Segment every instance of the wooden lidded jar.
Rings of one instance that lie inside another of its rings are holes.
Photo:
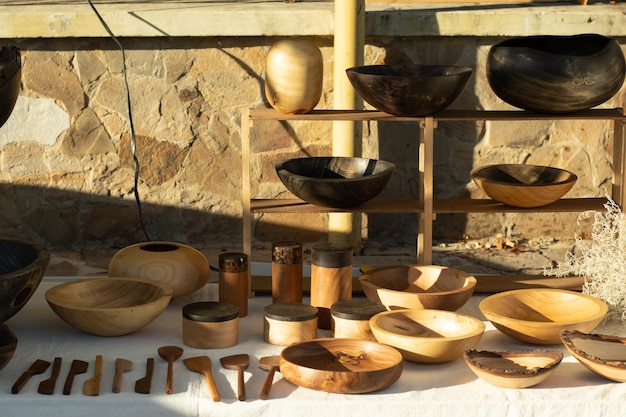
[[[248,312],[248,257],[245,253],[230,252],[219,254],[219,301],[235,304],[239,309],[239,317],[245,317]]]
[[[314,43],[304,40],[286,39],[276,42],[270,49],[266,57],[265,80],[265,95],[270,105],[280,112],[290,114],[308,113],[318,104],[322,93],[323,73],[323,59],[320,50]]]
[[[318,314],[318,309],[310,305],[298,303],[275,303],[264,307],[264,340],[268,343],[276,345],[287,346],[296,343],[305,342],[317,338]]]
[[[302,244],[298,242],[286,241],[272,243],[272,303],[278,303],[285,302],[298,303],[302,303],[303,272]]]
[[[183,306],[183,342],[188,346],[201,349],[219,349],[229,347],[238,343],[239,308],[234,304],[223,302],[198,302]]]
[[[387,310],[385,306],[367,299],[360,298],[349,300],[339,301],[331,306],[331,314],[332,318],[331,329],[331,336],[337,338],[347,338],[376,341],[376,339],[371,330],[369,323],[370,318],[374,315]]]

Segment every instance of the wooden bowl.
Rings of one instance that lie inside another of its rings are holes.
[[[23,308],[37,289],[42,279],[50,259],[50,252],[42,246],[29,241],[14,239],[0,239],[0,323],[5,322]]]
[[[484,323],[479,319],[449,311],[426,309],[406,309],[387,311],[373,316],[370,320],[370,327],[376,339],[380,342],[398,349],[405,360],[421,363],[443,363],[461,357],[464,351],[474,348],[482,337],[485,329]]]
[[[584,34],[572,36],[532,36],[508,39],[493,46],[488,53],[486,68],[487,79],[494,92],[504,101],[516,107],[540,113],[567,113],[588,109],[603,103],[616,94],[622,86],[626,72],[626,66],[621,48],[617,41],[597,34]]]
[[[4,324],[0,324],[0,370],[6,367],[11,360],[16,350],[18,341],[16,335],[11,331],[9,327]]]
[[[402,372],[402,357],[398,351],[390,347],[371,341],[341,338],[329,338],[327,339],[318,339],[289,346],[282,351],[280,356],[280,371],[286,380],[296,385],[311,389],[335,393],[341,393],[354,394],[372,392],[387,388],[397,381]]]
[[[292,159],[276,164],[276,171],[279,177],[288,190],[300,199],[313,204],[324,207],[343,208],[357,206],[376,197],[386,186],[395,169],[395,165],[389,162],[373,159],[350,157],[310,157]]]
[[[373,269],[362,274],[359,279],[363,291],[370,300],[385,305],[389,310],[402,308],[415,309],[434,309],[455,311],[465,304],[473,294],[477,281],[474,276],[456,269],[440,266],[430,265],[426,266],[410,265],[399,265]]]
[[[560,332],[565,329],[588,332],[596,328],[605,318],[608,308],[604,302],[594,297],[584,294],[567,290],[543,288],[535,288],[507,291],[489,296],[479,303],[480,310],[489,321],[499,330],[503,333],[518,340],[529,343],[548,345],[561,343]]]
[[[397,116],[423,116],[435,113],[449,106],[460,94],[465,88],[472,74],[473,70],[467,67],[436,65],[370,65],[350,68],[345,71],[351,83],[360,96],[368,103],[379,110]]]
[[[593,372],[610,380],[621,382],[626,382],[626,338],[617,336],[593,334],[572,330],[565,330],[560,333],[562,343],[572,355],[583,365]]]
[[[158,317],[168,305],[172,297],[172,289],[152,282],[133,278],[106,277],[78,280],[69,282],[50,288],[45,295],[47,302],[55,313],[63,320],[72,326],[85,332],[101,336],[118,336],[135,332],[148,324]]]
[[[560,199],[573,187],[577,180],[577,176],[569,171],[553,167],[535,165],[515,164],[497,164],[477,168],[471,172],[472,179],[485,194],[494,200],[510,206],[528,208],[544,206]]]
[[[537,385],[546,379],[562,361],[563,353],[556,351],[539,350],[529,351],[508,351],[504,352],[482,351],[471,349],[463,354],[464,360],[472,371],[479,377],[489,383],[498,387],[518,389]]]

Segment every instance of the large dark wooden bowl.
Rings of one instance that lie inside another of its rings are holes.
[[[291,159],[277,164],[276,169],[278,176],[289,191],[299,198],[307,202],[324,207],[343,208],[356,206],[374,198],[384,189],[395,169],[395,165],[389,162],[373,159],[350,157],[310,157]]]
[[[397,116],[423,116],[435,113],[449,106],[465,88],[471,76],[473,69],[467,67],[436,65],[370,65],[350,68],[346,70],[347,75],[354,88],[363,99],[378,110]]]
[[[7,121],[13,110],[19,94],[21,86],[21,61],[20,52],[17,47],[2,47],[0,50],[0,128]]]
[[[29,241],[9,239],[0,239],[0,323],[4,322],[17,313],[28,301],[39,285],[49,261],[50,255],[48,250],[39,245]]]
[[[572,36],[533,36],[509,39],[492,46],[488,54],[486,69],[487,79],[495,94],[504,101],[516,107],[539,113],[567,113],[588,109],[603,103],[616,94],[622,86],[626,72],[626,65],[623,53],[617,41],[600,35],[591,34]]]
[[[17,346],[17,338],[15,334],[4,324],[0,324],[0,370],[2,370],[11,360],[16,350]]]

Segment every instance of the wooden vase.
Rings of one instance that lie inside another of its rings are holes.
[[[308,113],[316,106],[320,99],[322,91],[323,71],[323,62],[320,50],[312,42],[301,40],[282,40],[275,43],[269,50],[266,58],[265,79],[265,95],[270,105],[280,112],[290,114]]]

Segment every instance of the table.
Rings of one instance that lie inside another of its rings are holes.
[[[405,362],[401,378],[389,388],[375,393],[355,395],[332,394],[298,387],[284,380],[277,372],[269,400],[257,399],[267,372],[258,368],[258,358],[279,353],[283,347],[266,344],[262,339],[263,319],[262,309],[272,301],[270,297],[260,296],[249,299],[249,316],[240,319],[239,344],[227,349],[205,350],[189,348],[182,343],[182,307],[189,302],[217,300],[217,284],[212,282],[193,294],[175,299],[155,321],[134,334],[118,337],[99,337],[80,332],[61,321],[47,305],[44,295],[47,289],[70,278],[45,277],[30,301],[20,312],[6,323],[18,336],[18,348],[12,361],[0,374],[0,415],[5,416],[98,416],[135,417],[140,415],[161,416],[288,416],[293,417],[342,415],[376,416],[392,414],[406,416],[466,416],[497,417],[531,415],[535,417],[564,415],[581,417],[619,415],[626,414],[626,385],[609,381],[587,370],[560,346],[546,347],[563,351],[566,357],[554,373],[541,384],[531,388],[518,390],[497,388],[477,378],[461,358],[445,364],[429,365]],[[34,376],[18,394],[10,394],[13,383],[35,359],[53,360],[57,356],[64,359],[54,396],[37,394],[38,382],[49,377],[51,366],[45,374]],[[216,403],[211,400],[202,375],[188,371],[181,359],[206,354],[213,360],[213,373],[223,401]],[[237,401],[237,372],[221,368],[219,357],[245,352],[251,355],[250,366],[245,374],[247,401]],[[487,322],[486,333],[477,348],[496,350],[527,350],[537,347],[516,341],[502,334]],[[185,349],[184,356],[174,363],[174,394],[165,394],[166,362],[157,356],[157,347],[166,345],[179,345]],[[100,396],[93,397],[82,395],[82,383],[92,375],[95,358],[99,353],[105,357]],[[71,396],[60,394],[72,359],[89,361],[89,371],[76,377]],[[134,368],[124,374],[122,393],[111,393],[115,359],[119,357],[131,360]],[[151,393],[147,395],[134,393],[134,382],[145,375],[147,357],[155,357],[155,367]],[[477,304],[486,295],[475,295],[459,312],[483,318]],[[318,337],[328,336],[328,331],[319,330]]]

